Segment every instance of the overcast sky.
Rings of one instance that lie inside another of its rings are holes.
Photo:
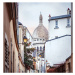
[[[32,34],[34,30],[39,24],[39,19],[40,11],[43,17],[43,24],[48,30],[48,17],[50,13],[51,17],[56,16],[63,15],[67,14],[67,8],[70,8],[71,10],[71,3],[70,2],[66,3],[68,2],[63,3],[59,3],[55,2],[54,3],[48,2],[22,2],[24,3],[19,3],[19,10],[18,8],[19,16],[19,20],[23,25],[27,27],[31,34]]]

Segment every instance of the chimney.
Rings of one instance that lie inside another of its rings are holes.
[[[49,17],[49,23],[51,18],[51,17],[50,13],[48,17]]]
[[[51,19],[51,15],[49,13],[49,19]]]
[[[67,15],[72,13],[71,12],[71,11],[68,7],[67,11]]]

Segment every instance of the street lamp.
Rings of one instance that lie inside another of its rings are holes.
[[[24,48],[26,48],[25,44],[27,41],[28,40],[26,36],[23,37],[23,42],[25,43],[18,43],[20,44],[24,44]],[[19,67],[19,73],[20,71],[20,65]],[[20,57],[21,55],[19,50],[19,52]]]
[[[28,40],[26,36],[23,37],[24,47],[25,51],[26,49],[26,44],[27,40]],[[25,71],[26,73],[26,69],[25,67]],[[27,51],[26,50],[26,52],[27,52]]]
[[[24,43],[28,42],[27,41],[27,37],[25,35],[23,38]]]
[[[39,56],[41,59],[41,54]]]

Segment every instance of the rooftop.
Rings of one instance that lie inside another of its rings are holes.
[[[20,22],[18,22],[18,25],[22,25],[22,23]]]
[[[48,21],[58,19],[66,18],[71,17],[71,14],[67,14],[69,15],[65,15],[57,16],[51,17],[51,19],[48,19]]]

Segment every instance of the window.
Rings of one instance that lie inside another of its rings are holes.
[[[56,25],[58,25],[58,21],[56,19]]]
[[[36,39],[33,40],[36,41]]]
[[[5,38],[5,72],[9,72],[9,47],[7,43],[7,40]]]
[[[40,40],[42,40],[41,38]]]
[[[11,40],[11,73],[12,71],[12,38]]]
[[[58,29],[59,28],[58,25],[58,20],[55,20],[55,28],[53,29]]]
[[[40,47],[40,51],[42,51],[42,47]]]
[[[39,47],[37,47],[37,51],[39,51]]]
[[[70,18],[68,18],[67,21],[67,27],[70,26]]]

